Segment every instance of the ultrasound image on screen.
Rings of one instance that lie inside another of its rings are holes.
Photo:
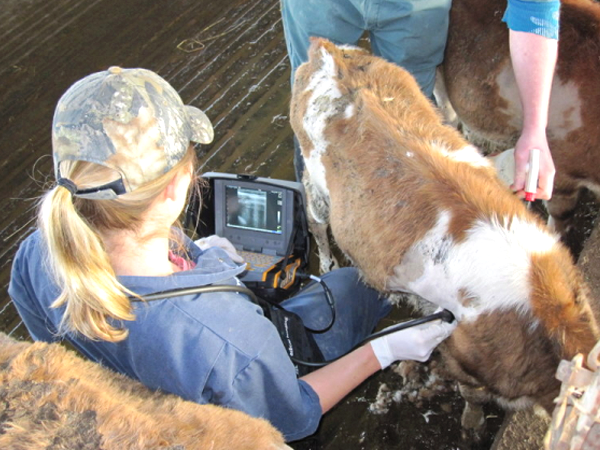
[[[226,186],[226,225],[230,227],[278,234],[282,234],[282,217],[283,195],[281,191],[268,191],[260,189],[254,189],[231,185]]]

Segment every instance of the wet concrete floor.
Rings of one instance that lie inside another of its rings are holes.
[[[106,69],[113,65],[148,68],[162,75],[179,91],[184,101],[203,109],[214,123],[215,139],[212,144],[198,148],[202,171],[245,173],[293,180],[292,133],[288,121],[290,71],[283,37],[278,0],[174,0],[167,2],[144,0],[5,0],[0,11],[0,191],[0,307],[0,330],[20,338],[29,338],[8,297],[7,289],[13,255],[33,226],[36,201],[43,189],[53,182],[50,140],[50,128],[54,106],[62,93],[75,81],[92,72]],[[391,392],[402,388],[399,376],[389,370],[372,378],[327,416],[315,437],[291,445],[297,450],[340,449],[488,449],[502,420],[502,413],[494,409],[487,412],[491,430],[480,444],[472,446],[462,441],[459,423],[462,400],[451,388],[436,400],[427,399],[410,403],[389,401],[386,412],[374,415],[368,409],[381,395],[381,383],[387,383]]]

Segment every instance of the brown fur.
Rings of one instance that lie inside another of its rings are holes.
[[[446,344],[451,357],[444,356],[448,371],[468,386],[485,386],[488,391],[505,402],[518,401],[523,398],[533,399],[550,412],[553,408],[553,400],[559,390],[560,384],[554,376],[560,359],[553,344],[548,338],[544,330],[539,327],[529,330],[523,324],[523,320],[515,310],[483,315],[473,324],[461,324]],[[490,330],[502,330],[497,333]]]
[[[592,188],[596,194],[600,193],[600,128],[598,124],[600,109],[600,5],[592,0],[562,0],[558,60],[551,98],[549,119],[547,131],[549,143],[556,169],[556,174],[553,198],[548,204],[549,212],[555,220],[557,231],[562,232],[567,228],[582,186]],[[474,142],[490,145],[493,150],[504,150],[514,146],[520,134],[522,113],[509,55],[507,26],[501,20],[507,0],[455,0],[452,5],[448,40],[443,67],[443,82],[452,108]],[[580,119],[577,113],[578,107],[582,113]]]
[[[579,352],[587,353],[594,346],[598,339],[598,334],[591,305],[587,300],[589,294],[588,289],[578,268],[571,264],[563,264],[570,256],[566,248],[560,247],[555,253],[562,253],[561,258],[557,258],[553,255],[533,255],[532,284],[535,288],[531,296],[531,300],[534,316],[540,318],[551,337],[559,343],[561,350],[559,357],[569,360]],[[591,328],[595,333],[590,333]]]
[[[264,420],[252,418],[241,412],[210,405],[200,405],[185,401],[175,396],[149,390],[139,383],[81,358],[57,344],[18,342],[0,333],[0,448],[9,449],[120,449],[248,449],[282,449],[287,448],[280,433]]]
[[[471,172],[472,177],[465,177],[464,168],[428,151],[426,142],[438,141],[451,151],[463,148],[466,144],[457,131],[441,124],[439,115],[429,102],[419,91],[415,81],[409,74],[396,66],[362,52],[338,54],[333,44],[323,43],[337,58],[344,96],[352,98],[361,115],[357,126],[355,117],[348,121],[338,117],[327,132],[327,140],[336,143],[327,151],[326,164],[334,167],[341,176],[328,178],[331,201],[331,226],[337,242],[358,266],[363,260],[376,265],[370,272],[369,282],[382,291],[391,268],[389,262],[399,258],[413,242],[419,241],[435,221],[440,208],[460,208],[462,212],[452,226],[458,239],[466,225],[479,217],[481,208],[489,208],[489,199],[498,213],[514,212],[515,204],[497,201],[489,187],[489,183],[496,183],[496,189],[505,189],[491,175],[493,169],[485,168]],[[377,223],[410,224],[403,231],[403,239],[398,239],[398,227],[382,227],[372,234],[373,221],[347,221],[348,210],[369,211],[373,205],[377,205]],[[298,69],[294,87],[295,97],[291,108],[302,105],[311,92],[304,93],[304,73],[311,69],[305,66]],[[309,144],[301,125],[302,111],[292,111],[292,124],[305,154],[310,151]],[[468,198],[469,203],[465,202],[465,192],[481,192],[483,196]],[[347,74],[346,66],[360,69]],[[416,155],[412,159],[405,156],[406,150]],[[377,261],[372,261],[371,254],[381,255]],[[346,203],[350,198],[349,192],[353,193],[351,204]],[[353,245],[359,239],[363,245]],[[341,241],[348,239],[348,245]]]
[[[328,144],[322,158],[329,197],[324,200],[313,187],[309,171],[305,172],[308,200],[328,207],[332,234],[338,246],[361,271],[366,281],[380,291],[386,291],[388,281],[408,250],[435,224],[439,211],[452,211],[450,233],[455,243],[468,239],[470,227],[477,220],[491,221],[503,217],[512,217],[544,228],[543,224],[499,181],[490,167],[459,163],[431,149],[437,143],[452,152],[468,145],[453,128],[443,125],[433,106],[421,93],[415,81],[403,69],[358,50],[341,49],[322,39],[314,39],[311,47],[309,62],[298,69],[292,97],[291,122],[307,162],[310,157],[313,144],[304,127],[307,103],[313,91],[306,91],[310,75],[321,67],[320,52],[322,48],[333,55],[337,85],[342,97],[329,99],[336,112],[326,120],[324,136]],[[510,402],[534,400],[550,410],[559,386],[553,376],[560,359],[570,359],[577,352],[587,353],[600,336],[597,324],[588,303],[586,287],[567,250],[559,243],[547,255],[532,256],[530,282],[534,289],[529,312],[508,309],[482,315],[473,323],[461,323],[447,343],[448,366],[455,379],[473,386],[485,386],[494,394]],[[463,291],[463,302],[484,302],[485,298],[471,298]],[[349,104],[354,105],[354,114],[347,118],[345,111]]]

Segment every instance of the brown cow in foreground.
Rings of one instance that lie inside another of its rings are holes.
[[[322,271],[336,265],[327,242],[327,225],[339,247],[361,272],[366,282],[383,293],[406,292],[425,298],[421,306],[439,305],[452,311],[461,323],[443,346],[448,372],[466,387],[485,388],[505,406],[519,408],[536,403],[551,411],[560,386],[554,375],[560,359],[570,360],[576,353],[587,353],[600,337],[598,326],[588,303],[586,286],[570,255],[559,239],[500,182],[489,162],[453,128],[444,124],[431,103],[423,96],[413,78],[405,70],[353,47],[338,47],[323,39],[312,39],[308,62],[297,69],[291,104],[291,124],[299,140],[306,167],[304,174],[311,228],[319,247]]]
[[[18,342],[0,332],[0,449],[66,449],[101,449],[110,450],[141,449],[266,450],[287,449],[281,434],[265,420],[252,418],[241,412],[210,405],[201,405],[186,401],[172,395],[150,391],[138,382],[104,368],[95,363],[84,360],[57,344]]]
[[[547,206],[557,231],[563,233],[569,226],[581,189],[586,188],[600,196],[600,4],[592,0],[561,0],[559,52],[552,90],[547,131],[549,145],[556,168],[554,193]],[[487,144],[494,152],[513,148],[520,134],[522,111],[509,53],[507,26],[501,21],[507,0],[454,0],[451,8],[449,33],[442,73],[436,80],[436,99],[450,122],[456,124],[460,123],[469,139],[476,144]]]

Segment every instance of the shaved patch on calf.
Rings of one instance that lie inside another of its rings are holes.
[[[394,267],[393,274],[386,283],[386,289],[412,292],[436,304],[436,298],[456,297],[456,292],[450,287],[444,270],[448,255],[448,249],[450,245],[448,230],[451,217],[450,212],[444,211],[439,214],[436,224],[429,230],[421,240],[417,242],[406,251],[399,265]],[[439,279],[440,275],[445,282]],[[438,292],[439,287],[443,292]],[[457,304],[457,310],[461,306]],[[429,282],[436,279],[434,283]]]

